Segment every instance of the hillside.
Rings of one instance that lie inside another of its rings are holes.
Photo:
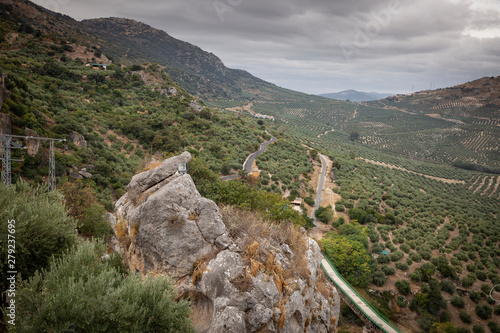
[[[281,220],[305,227],[310,220],[291,209],[290,200],[296,197],[305,198],[303,208],[311,210],[316,187],[315,178],[319,172],[318,151],[330,158],[329,184],[322,217],[333,229],[325,243],[351,245],[363,255],[361,289],[380,312],[409,331],[430,331],[440,322],[449,323],[465,332],[478,325],[488,330],[489,323],[498,321],[500,309],[488,299],[486,290],[499,282],[500,256],[500,205],[498,106],[498,78],[485,78],[461,86],[360,104],[329,99],[283,89],[255,78],[244,72],[226,69],[218,58],[142,23],[119,18],[76,21],[25,2],[0,0],[0,70],[6,73],[7,98],[1,110],[2,126],[19,135],[30,133],[69,140],[67,145],[56,144],[56,172],[58,185],[68,202],[67,208],[78,221],[68,227],[83,237],[109,234],[109,225],[102,218],[105,208],[112,212],[116,200],[124,195],[134,173],[157,167],[164,158],[187,151],[194,157],[189,166],[189,173],[201,195],[221,205],[232,205],[253,213],[258,211],[263,220]],[[48,146],[42,145],[31,154],[15,151],[14,158],[24,158],[24,163],[13,163],[14,180],[23,179],[34,184],[45,182],[48,174]],[[236,182],[221,182],[219,175],[238,173],[245,158],[269,138],[266,129],[279,139],[255,161],[261,171]],[[350,254],[335,259],[347,259],[346,277],[357,279]],[[106,70],[95,70],[85,64],[95,62],[109,65]],[[274,116],[274,121],[248,117],[257,113]],[[135,237],[137,230],[131,222],[125,236]],[[88,205],[83,208],[74,203],[83,197]],[[184,221],[196,221],[194,213]],[[255,260],[251,253],[245,253],[245,258]],[[261,252],[261,265],[268,257]],[[136,202],[147,199],[147,193]],[[390,255],[379,255],[385,249]],[[341,316],[348,319],[348,310]],[[50,199],[60,203],[60,197]]]

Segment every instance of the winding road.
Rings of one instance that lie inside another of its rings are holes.
[[[252,166],[257,156],[258,156],[267,150],[267,146],[272,143],[276,142],[278,140],[273,136],[271,136],[271,140],[262,143],[260,149],[247,157],[247,158],[243,165],[243,169],[248,173],[252,172]]]
[[[324,256],[323,256],[321,264],[327,275],[330,279],[340,291],[339,295],[359,317],[364,323],[364,324],[374,332],[399,333],[399,331],[373,309],[350,285],[339,273],[330,261]],[[320,207],[327,168],[327,163],[323,155],[319,154],[322,164],[322,169],[318,186],[317,193],[313,214],[314,222],[315,226],[317,226],[317,220],[314,214],[315,211]],[[314,236],[316,236],[316,227],[314,231]]]
[[[252,172],[252,166],[257,156],[258,156],[266,151],[269,144],[276,142],[278,140],[273,136],[271,134],[271,139],[268,141],[262,143],[259,150],[249,155],[245,161],[243,165],[243,169],[248,173]],[[225,181],[234,180],[240,178],[240,175],[230,175],[228,176],[221,176],[220,178]]]

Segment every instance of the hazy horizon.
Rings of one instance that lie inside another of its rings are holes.
[[[105,2],[93,0],[83,2],[68,0],[37,0],[33,2],[52,10],[68,15],[78,20],[100,17],[122,17],[138,20],[166,32],[171,36],[198,46],[220,57],[227,67],[246,70],[258,77],[282,87],[312,94],[320,94],[348,90],[401,93],[453,86],[483,77],[500,75],[500,3],[490,0],[424,0],[410,3],[401,0],[379,1],[360,0],[355,2],[344,0],[334,2],[321,0],[311,3],[301,0],[275,0],[270,2],[241,0],[172,0],[166,1],[150,0],[145,3],[138,3],[131,0],[114,0]]]

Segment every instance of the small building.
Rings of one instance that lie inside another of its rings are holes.
[[[292,205],[292,208],[300,213],[304,212],[303,211],[301,207],[302,203],[302,199],[300,198],[298,198],[289,203]]]
[[[101,70],[107,70],[107,66],[109,65],[103,64],[93,63],[92,65],[92,69]]]

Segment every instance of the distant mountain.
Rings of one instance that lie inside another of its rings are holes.
[[[394,95],[381,100],[375,101],[368,103],[371,106],[386,108],[402,109],[410,112],[430,114],[444,118],[453,118],[468,122],[477,121],[487,119],[500,121],[500,76],[495,77],[485,77],[469,82],[451,87],[434,90],[427,90],[405,95]]]
[[[362,92],[354,90],[347,90],[336,93],[319,94],[319,96],[328,98],[333,99],[345,101],[360,102],[370,101],[382,99],[394,95],[392,94],[381,93],[373,92]]]

